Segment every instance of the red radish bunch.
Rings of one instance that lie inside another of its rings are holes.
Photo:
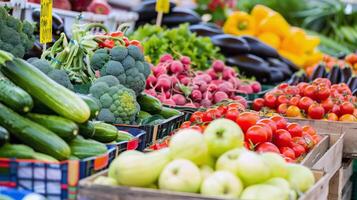
[[[170,54],[165,54],[160,59],[160,63],[156,66],[152,68],[152,74],[147,78],[146,85],[146,93],[159,98],[163,103],[174,106],[181,106],[198,108],[199,107],[208,107],[226,99],[236,100],[247,106],[247,101],[236,93],[250,94],[259,92],[261,89],[260,83],[254,81],[250,82],[240,80],[233,68],[226,66],[223,61],[218,60],[214,61],[211,68],[206,71],[199,71],[195,72],[191,70],[191,61],[189,57],[183,56],[178,60],[174,60]]]

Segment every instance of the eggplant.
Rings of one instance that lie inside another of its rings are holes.
[[[284,75],[284,78],[287,79],[293,74],[293,73],[287,64],[283,62],[278,59],[274,58],[268,58],[267,60],[271,67],[277,68],[277,69],[281,70]]]
[[[211,40],[214,45],[219,47],[222,53],[226,56],[231,56],[239,54],[248,54],[250,49],[249,50],[249,46],[246,41],[239,37],[234,36],[226,34],[219,34],[221,35],[216,35],[212,37],[211,36]]]
[[[296,72],[300,70],[300,68],[289,60],[281,56],[278,58],[283,62],[287,64],[290,68],[292,72]]]
[[[216,30],[222,31],[222,28],[216,24],[214,23],[206,22],[202,22],[199,24],[204,25]]]
[[[343,67],[341,71],[342,71],[342,78],[341,82],[347,83],[348,81],[351,77],[353,72],[352,71],[351,67],[347,66],[346,66],[344,67]]]
[[[295,72],[287,82],[289,85],[297,85],[300,81],[300,76],[296,73]]]
[[[307,75],[306,73],[302,73],[301,77],[300,78],[300,82],[310,82],[310,80]]]
[[[269,83],[272,84],[281,82],[285,80],[284,75],[279,69],[275,68],[271,68],[269,69],[270,73]]]
[[[326,72],[325,65],[321,63],[313,70],[313,72],[310,78],[311,80],[315,80],[316,78],[320,78],[327,77],[326,74]]]
[[[55,13],[52,13],[52,26],[53,34],[58,35],[60,35],[63,31],[64,33],[64,23],[61,17]],[[32,13],[32,19],[39,24],[40,24],[40,17],[41,13],[40,9],[34,9]]]
[[[352,91],[352,95],[355,96],[357,96],[357,89],[356,89]]]
[[[279,58],[279,54],[278,53],[275,49],[264,43],[255,38],[248,36],[242,36],[241,38],[245,40],[248,44],[250,48],[250,52],[248,53],[253,54],[262,57],[266,57]]]
[[[332,82],[330,83],[335,84],[340,83],[342,75],[342,72],[339,66],[335,65],[335,67],[334,65],[330,71],[329,75],[326,77]]]
[[[197,13],[192,10],[184,8],[180,8],[176,7],[169,13],[164,15],[163,17],[162,24],[167,26],[170,27],[178,26],[179,24],[186,23],[193,24],[197,24],[201,22],[201,18],[200,17]]]
[[[190,31],[195,33],[199,36],[205,36],[209,37],[220,34],[224,34],[223,33],[221,29],[215,29],[210,26],[203,24],[195,24],[197,25],[192,25],[189,27]]]
[[[145,21],[146,22],[156,18],[157,16],[157,14],[155,10],[156,2],[156,0],[146,0],[148,1],[143,1],[141,4],[131,10],[133,11],[137,13],[138,13],[139,17],[138,21],[141,22],[141,21]],[[174,2],[172,1],[170,1],[170,7],[169,14],[175,6],[176,6]]]
[[[354,76],[350,77],[350,78],[347,83],[347,84],[351,90],[351,91],[355,91],[353,90],[357,89],[357,76]]]

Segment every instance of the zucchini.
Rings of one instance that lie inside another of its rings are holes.
[[[141,110],[138,114],[137,116],[139,118],[137,119],[144,120],[151,117],[152,115],[149,113]]]
[[[0,146],[1,146],[8,142],[9,140],[9,135],[8,131],[4,128],[0,126]]]
[[[88,106],[90,110],[90,119],[96,118],[98,116],[100,109],[99,105],[98,104],[94,98],[92,96],[80,94],[77,93],[77,95],[79,95],[81,99],[85,101]]]
[[[84,139],[83,137],[79,136],[78,136],[72,140],[69,144],[71,149],[72,154],[71,155],[81,159],[97,156],[105,154],[107,151],[107,149],[105,145],[101,143],[94,140],[88,139]]]
[[[43,153],[47,154],[59,160],[63,160],[67,159],[70,155],[70,149],[64,140],[51,131],[40,125],[18,114],[0,103],[0,125],[7,129],[10,133],[17,138],[23,143],[31,147],[37,151]]]
[[[127,132],[123,131],[118,131],[118,135],[116,140],[117,142],[128,141],[132,140],[134,137],[134,136]]]
[[[181,114],[181,112],[175,109],[166,107],[163,107],[160,113],[158,114],[164,117],[166,119],[168,119],[172,117],[177,116]]]
[[[2,102],[10,108],[16,111],[17,112],[27,112],[31,110],[33,106],[33,101],[30,95],[22,89],[19,87],[15,85],[9,80],[4,77],[0,73],[0,94],[1,92],[0,98],[0,102]]]
[[[137,99],[138,103],[140,104],[141,110],[145,111],[151,114],[157,114],[161,112],[163,106],[159,99],[156,98],[150,95],[146,94],[141,94]]]
[[[9,79],[17,85],[22,88],[35,98],[45,105],[50,108],[58,114],[64,117],[79,123],[82,123],[88,120],[90,116],[90,111],[87,105],[78,95],[52,80],[52,79],[48,77],[38,69],[32,65],[21,59],[17,58],[13,58],[12,60],[6,62],[0,69]],[[0,57],[7,57],[6,52],[0,51]]]
[[[94,130],[95,128],[94,134],[91,138],[97,141],[105,143],[108,143],[116,140],[118,136],[118,130],[115,126],[102,122],[95,122],[94,125]]]
[[[0,148],[0,157],[5,158],[9,158],[28,159],[34,159],[33,155],[35,154],[35,151],[31,148],[29,146],[18,144],[6,144],[1,147]]]
[[[90,121],[87,122],[82,124],[78,124],[79,130],[79,135],[83,136],[85,138],[92,138],[95,132],[94,123]]]
[[[76,123],[72,122],[73,121],[58,116],[50,115],[38,114],[30,113],[26,115],[26,116],[33,121],[41,125],[57,134],[60,137],[66,141],[69,141],[73,139],[78,133],[79,129]]]

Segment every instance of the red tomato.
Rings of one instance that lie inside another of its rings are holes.
[[[277,88],[281,90],[282,90],[288,87],[290,85],[287,83],[282,83],[278,85]]]
[[[335,115],[340,116],[341,115],[340,106],[336,104],[334,104],[332,110],[331,108],[331,112],[337,114]]]
[[[309,107],[308,112],[308,116],[313,119],[322,119],[324,116],[325,112],[323,107],[319,104],[315,104],[317,103],[313,104]]]
[[[299,94],[299,89],[297,87],[293,86],[291,86],[287,87],[284,91],[284,94],[291,95],[295,95]]]
[[[287,130],[291,135],[293,137],[301,137],[302,135],[303,130],[301,126],[299,124],[295,123],[289,123],[287,126]]]
[[[328,119],[326,120],[334,121],[338,121],[339,117],[334,113],[328,113],[326,118]]]
[[[249,150],[252,150],[252,148],[249,142],[248,141],[244,141],[244,147]]]
[[[306,140],[302,137],[295,137],[293,138],[292,139],[292,140],[294,144],[298,144],[304,147],[306,153],[308,151],[311,144],[308,144]]]
[[[318,87],[316,93],[316,98],[319,100],[323,100],[327,99],[330,95],[330,89],[326,87]]]
[[[280,104],[277,109],[277,112],[281,114],[285,115],[288,109],[288,104],[284,103],[282,104]]]
[[[294,160],[296,157],[294,150],[288,147],[280,147],[279,149],[281,154],[285,157],[288,157]]]
[[[278,97],[276,101],[277,105],[284,104],[285,102],[285,104],[289,103],[289,100],[286,95],[282,95],[278,96]]]
[[[275,108],[276,106],[276,97],[272,94],[267,93],[264,97],[265,103],[265,105],[269,107],[270,108]]]
[[[239,115],[239,113],[238,109],[231,108],[233,109],[230,109],[226,112],[225,117],[226,118],[232,120],[232,121],[236,122],[237,119]]]
[[[293,144],[292,149],[294,152],[296,157],[299,157],[305,154],[305,152],[306,152],[304,147],[301,145],[297,144]]]
[[[240,103],[230,103],[228,106],[227,110],[232,109],[230,108],[235,108],[239,110],[237,111],[243,112],[245,109],[244,105],[243,105]]]
[[[276,123],[277,129],[285,129],[287,124],[287,122],[285,118],[281,116],[275,115],[277,116],[272,116],[270,119]]]
[[[303,136],[302,137],[305,141],[309,149],[311,149],[315,144],[314,140],[313,140],[312,136],[311,136],[307,133],[303,132]]]
[[[327,86],[328,87],[332,86],[331,85],[331,81],[329,79],[325,78],[318,78],[316,79],[312,82],[319,85],[323,85],[322,84]]]
[[[260,120],[256,123],[264,123],[270,126],[271,129],[273,134],[276,132],[277,128],[277,127],[276,123],[272,120],[268,118],[265,118]]]
[[[354,109],[354,112],[353,114],[356,118],[357,116],[357,109]]]
[[[252,126],[256,124],[256,123],[260,118],[258,114],[250,112],[244,112],[239,114],[237,119],[236,121],[239,126],[240,126],[243,131],[244,132],[245,132]]]
[[[282,129],[278,129],[275,134],[273,138],[274,144],[275,144],[279,147],[290,147],[292,142],[292,138],[290,133],[286,130]]]
[[[227,112],[228,107],[225,105],[219,105],[221,106],[217,107],[217,110],[219,110],[222,116],[223,115]]]
[[[316,94],[315,94],[317,90],[317,87],[314,85],[311,85],[307,86],[304,90],[304,96],[310,97],[312,99],[316,99]]]
[[[199,123],[203,122],[203,119],[204,113],[200,111],[196,111],[198,112],[195,112],[191,115],[190,120],[192,123]]]
[[[354,105],[352,103],[348,102],[344,102],[340,105],[340,109],[341,115],[348,114],[353,114],[354,110]]]
[[[290,158],[291,157],[287,157],[283,155],[282,155],[286,162],[291,163],[296,163],[296,161],[295,160]]]
[[[321,102],[321,104],[325,111],[325,113],[327,113],[332,109],[334,104],[333,105],[333,101],[329,98],[326,99]]]
[[[191,126],[191,122],[189,121],[185,121],[185,122],[181,124],[180,128],[189,128]]]
[[[204,112],[202,120],[204,122],[209,122],[213,121],[216,117],[215,112],[211,111],[212,110],[208,110]]]
[[[270,142],[272,141],[273,133],[271,127],[269,125],[258,121],[256,125],[261,126],[262,126],[266,129],[267,133],[267,141]]]
[[[305,82],[302,82],[298,84],[297,87],[299,90],[300,95],[303,96],[304,92],[304,90],[309,84]]]
[[[292,105],[297,106],[301,98],[300,96],[296,96],[292,97],[289,101],[289,105]]]
[[[306,125],[302,127],[302,131],[307,133],[312,136],[317,134],[316,130],[312,127],[310,125]]]
[[[279,154],[280,152],[277,146],[272,143],[268,142],[264,142],[264,143],[259,144],[256,149],[256,151],[260,153],[267,152],[274,152]]]
[[[198,131],[202,133],[203,131],[201,127],[197,125],[193,125],[195,126],[191,126],[190,128]]]
[[[313,104],[313,100],[311,98],[307,97],[302,97],[299,102],[298,105],[298,107],[306,111],[308,110],[309,106]]]
[[[255,145],[265,142],[267,142],[268,138],[268,134],[266,128],[262,126],[257,125],[253,125],[246,131],[245,136],[245,140]]]
[[[253,110],[258,111],[260,111],[264,106],[265,100],[262,98],[258,98],[253,101],[253,105],[252,106]]]
[[[321,139],[321,136],[319,135],[312,135],[312,139],[313,137],[314,144],[318,144]]]

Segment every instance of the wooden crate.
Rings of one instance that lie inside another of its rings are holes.
[[[330,136],[328,135],[322,135],[322,137],[320,141],[305,157],[300,163],[301,164],[310,168],[319,160],[323,157],[323,155],[327,152],[330,147]],[[331,147],[333,145],[332,143]]]
[[[116,186],[110,186],[96,185],[92,183],[97,177],[102,176],[107,174],[107,172],[103,172],[80,181],[78,200],[114,200],[112,199],[121,200],[186,200],[222,200],[224,199],[208,197],[197,194],[186,193],[172,192],[160,190],[141,188],[128,187]],[[317,181],[315,185],[308,191],[304,195],[299,198],[299,200],[326,200],[328,195],[329,178],[325,174],[323,171],[314,171],[314,174]]]
[[[344,141],[343,149],[344,157],[354,158],[355,156],[357,159],[357,144],[356,146],[357,138],[357,123],[345,122],[339,122],[327,121],[319,120],[303,119],[291,118],[287,118],[289,122],[294,122],[298,123],[302,125],[310,125],[316,129],[318,133],[335,134],[345,134]]]
[[[343,163],[341,167],[334,175],[330,181],[329,188],[329,200],[342,200],[348,191],[350,186],[352,183],[350,180],[351,175],[352,177],[353,171],[353,164],[352,159],[351,159],[344,162]]]

